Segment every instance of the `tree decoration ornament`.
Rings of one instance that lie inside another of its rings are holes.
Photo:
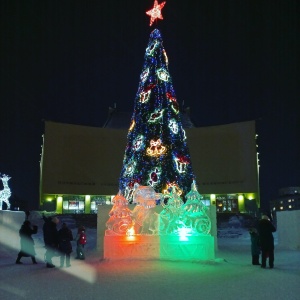
[[[179,128],[178,124],[175,119],[171,119],[169,122],[169,125],[168,125],[171,130],[174,134],[177,134],[179,130]]]
[[[163,190],[163,194],[167,194],[171,191],[170,190],[176,189],[174,191],[176,192],[178,196],[181,196],[183,192],[181,188],[180,190],[180,188],[176,182],[171,182],[173,183],[169,183],[165,186],[167,187]]]
[[[149,68],[147,68],[141,73],[140,78],[142,82],[145,82],[149,74]]]
[[[169,100],[171,103],[171,107],[176,114],[180,113],[179,112],[179,107],[178,103],[175,96],[174,98],[171,94],[172,93],[167,92],[166,95],[166,96]]]
[[[159,139],[157,140],[151,140],[150,143],[150,147],[147,148],[147,154],[150,156],[159,156],[165,153],[167,149],[165,146],[161,145],[161,140]]]
[[[149,122],[153,122],[152,123],[156,122],[163,117],[163,115],[164,109],[160,110],[157,110],[153,113],[150,115]]]
[[[178,155],[178,156],[174,158],[174,159],[176,163],[177,169],[179,173],[183,173],[186,172],[187,163],[188,165],[190,162],[188,158],[184,156],[180,155]]]
[[[144,143],[144,139],[145,139],[143,135],[138,135],[140,136],[136,136],[138,137],[134,140],[133,145],[132,147],[134,151],[137,151],[142,148],[142,147]]]
[[[157,74],[159,78],[160,79],[167,82],[169,79],[169,73],[164,69],[162,68],[157,70]]]
[[[151,173],[150,171],[149,178],[150,178],[148,182],[151,186],[152,186],[156,185],[159,181],[159,176],[161,173],[161,169],[159,168],[155,168]]]
[[[147,55],[151,55],[153,54],[156,47],[158,46],[159,42],[158,40],[154,40],[152,44],[148,47],[146,49],[146,53]]]
[[[144,90],[144,91],[140,93],[140,101],[141,103],[145,103],[148,102],[151,94],[151,90],[155,87],[155,84],[151,84],[145,89]]]
[[[166,1],[163,2],[159,4],[157,0],[155,0],[154,3],[154,5],[152,9],[146,12],[147,15],[151,16],[150,21],[150,26],[152,26],[153,22],[157,19],[161,19],[162,21],[163,17],[161,11],[164,6],[166,2]]]
[[[145,91],[141,92],[140,97],[140,101],[141,103],[145,103],[148,102],[149,98],[150,98],[151,90],[147,90],[149,91]]]
[[[136,162],[132,160],[131,160],[127,165],[125,169],[125,176],[129,176],[133,174],[134,171],[136,166]]]

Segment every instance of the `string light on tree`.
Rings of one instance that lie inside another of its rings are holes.
[[[132,120],[129,130],[130,131],[132,131],[135,126],[135,120]]]
[[[183,138],[183,140],[186,140],[187,139],[185,130],[182,128]]]
[[[168,57],[165,50],[163,50],[163,53],[165,60],[166,65],[168,65]]]
[[[131,121],[131,125],[127,137],[127,145],[125,149],[124,159],[119,181],[119,188],[130,203],[133,201],[133,183],[137,182],[142,186],[151,186],[158,193],[162,193],[168,183],[176,183],[178,187],[176,190],[183,197],[189,190],[193,179],[195,178],[190,161],[188,162],[183,161],[178,158],[178,162],[173,160],[179,155],[189,158],[189,153],[182,125],[181,116],[179,112],[179,105],[177,101],[168,64],[166,52],[163,46],[163,41],[159,30],[156,29],[151,32],[149,41],[144,56],[144,62],[134,103],[134,108]]]

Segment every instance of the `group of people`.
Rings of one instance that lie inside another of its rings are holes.
[[[55,256],[60,256],[60,267],[70,267],[70,257],[72,250],[73,233],[68,227],[66,223],[63,223],[61,229],[57,230],[57,226],[60,220],[56,217],[48,217],[43,216],[44,221],[43,230],[43,234],[46,251],[45,254],[45,260],[47,268],[52,268],[56,266],[52,263],[52,258]],[[261,265],[262,268],[266,268],[267,260],[270,268],[274,268],[274,240],[273,233],[277,230],[267,215],[262,215],[262,217],[258,224],[257,228],[253,227],[249,229],[249,231],[251,238],[251,243],[252,265]],[[37,263],[35,256],[34,242],[32,235],[37,233],[38,229],[37,225],[32,225],[27,217],[19,231],[21,248],[16,260],[16,264],[22,264],[21,259],[23,257],[31,257],[33,265]],[[85,260],[84,248],[86,241],[85,229],[82,225],[78,230],[75,240],[76,240],[76,259]],[[261,263],[258,261],[261,253]]]
[[[56,228],[60,220],[56,217],[47,217],[43,216],[44,223],[43,228],[43,236],[46,250],[45,255],[46,268],[54,268],[55,266],[52,261],[54,256],[60,256],[60,267],[70,267],[70,257],[73,250],[71,242],[74,240],[72,231],[68,227],[66,223],[62,223],[61,229]],[[27,215],[26,219],[19,230],[21,250],[18,254],[16,261],[16,264],[22,264],[21,259],[23,257],[31,257],[32,263],[37,264],[36,257],[35,259],[36,254],[34,246],[34,242],[32,235],[38,233],[38,227],[30,222]],[[76,244],[76,259],[85,260],[84,248],[86,241],[85,227],[81,226],[78,230],[75,238]]]
[[[266,215],[262,215],[262,217],[258,224],[257,228],[253,227],[249,229],[249,231],[251,238],[251,243],[252,265],[261,265],[261,268],[266,268],[267,260],[270,268],[274,268],[274,239],[273,234],[276,230],[275,226],[272,223],[270,217]],[[258,261],[261,253],[261,263]]]

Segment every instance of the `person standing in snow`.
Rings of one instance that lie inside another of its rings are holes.
[[[68,228],[66,223],[62,223],[62,228],[58,231],[59,241],[60,261],[60,267],[63,267],[64,265],[65,260],[66,262],[66,267],[70,267],[71,266],[70,261],[70,255],[72,251],[72,246],[71,241],[73,241],[73,236],[72,231]]]
[[[262,268],[266,268],[266,263],[268,257],[269,267],[272,268],[274,267],[274,239],[273,234],[276,230],[276,229],[272,223],[267,215],[263,215],[261,220],[259,221],[258,228],[259,235],[262,254],[262,259],[261,266]]]
[[[261,252],[260,245],[260,241],[257,229],[253,227],[249,229],[249,233],[251,238],[251,247],[252,261],[252,265],[260,265],[259,261],[259,257]]]
[[[16,261],[16,264],[22,264],[21,259],[23,256],[26,257],[31,257],[32,261],[33,264],[37,264],[35,257],[36,253],[34,247],[34,241],[31,235],[37,233],[38,229],[39,228],[35,225],[31,226],[31,225],[30,221],[26,220],[25,220],[19,231],[20,239],[21,250],[18,254]]]
[[[59,219],[56,217],[48,217],[50,218],[43,217],[43,218],[45,222],[43,226],[43,230],[44,240],[46,251],[45,255],[46,267],[49,268],[53,268],[56,266],[52,263],[52,259],[55,254],[55,250],[56,252],[58,248],[58,235],[57,224],[59,223]]]

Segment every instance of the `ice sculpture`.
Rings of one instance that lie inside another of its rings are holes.
[[[182,220],[183,218],[184,213],[183,206],[183,201],[179,195],[177,193],[175,187],[172,187],[171,191],[168,195],[167,203],[162,202],[163,210],[160,214],[160,234],[164,235],[165,234],[179,234],[180,229],[185,227],[185,226]]]
[[[194,180],[191,186],[191,190],[186,196],[187,201],[183,206],[184,212],[183,217],[183,221],[186,227],[191,235],[209,234],[211,229],[211,222],[206,212],[207,208],[202,201],[203,197],[197,190],[195,181]]]
[[[132,214],[131,210],[128,207],[128,202],[124,196],[122,195],[120,191],[119,192],[113,199],[112,202],[114,204],[113,207],[109,213],[110,219],[106,222],[106,226],[108,230],[106,231],[106,235],[128,235],[132,234],[133,225]]]
[[[140,234],[158,234],[159,214],[155,213],[156,202],[161,198],[161,194],[155,192],[155,190],[150,186],[139,186],[136,184],[134,193],[133,194],[133,201],[136,205],[132,213],[135,225],[134,224],[135,233]]]
[[[168,190],[169,194],[159,194],[150,186],[143,186],[135,185],[133,195],[133,200],[135,207],[132,211],[129,209],[127,200],[120,192],[113,200],[114,205],[109,214],[110,217],[106,224],[107,228],[104,239],[104,259],[146,259],[197,260],[210,260],[214,259],[214,237],[210,234],[211,222],[206,211],[206,207],[201,200],[202,196],[198,192],[194,181],[191,190],[186,196],[187,201],[184,203],[175,186]],[[158,200],[160,200],[161,205],[157,205]]]
[[[187,200],[185,204],[182,199],[178,194],[174,185],[164,200],[162,194],[156,193],[154,189],[150,186],[140,186],[135,183],[133,195],[133,203],[136,205],[132,212],[128,207],[128,202],[119,190],[118,195],[114,197],[112,201],[114,205],[109,214],[110,217],[106,224],[107,230],[106,235],[171,235],[187,235],[191,236],[206,235],[210,234],[211,226],[211,222],[207,212],[207,208],[202,201],[203,197],[198,193],[195,181],[193,181],[190,192],[186,196]],[[156,211],[157,200],[163,200],[161,203],[163,209],[159,215]]]
[[[7,175],[3,174],[0,178],[2,181],[4,189],[0,191],[0,210],[2,210],[2,205],[4,201],[7,205],[7,209],[10,209],[10,204],[9,199],[11,195],[11,191],[8,185],[8,180],[12,178]]]

